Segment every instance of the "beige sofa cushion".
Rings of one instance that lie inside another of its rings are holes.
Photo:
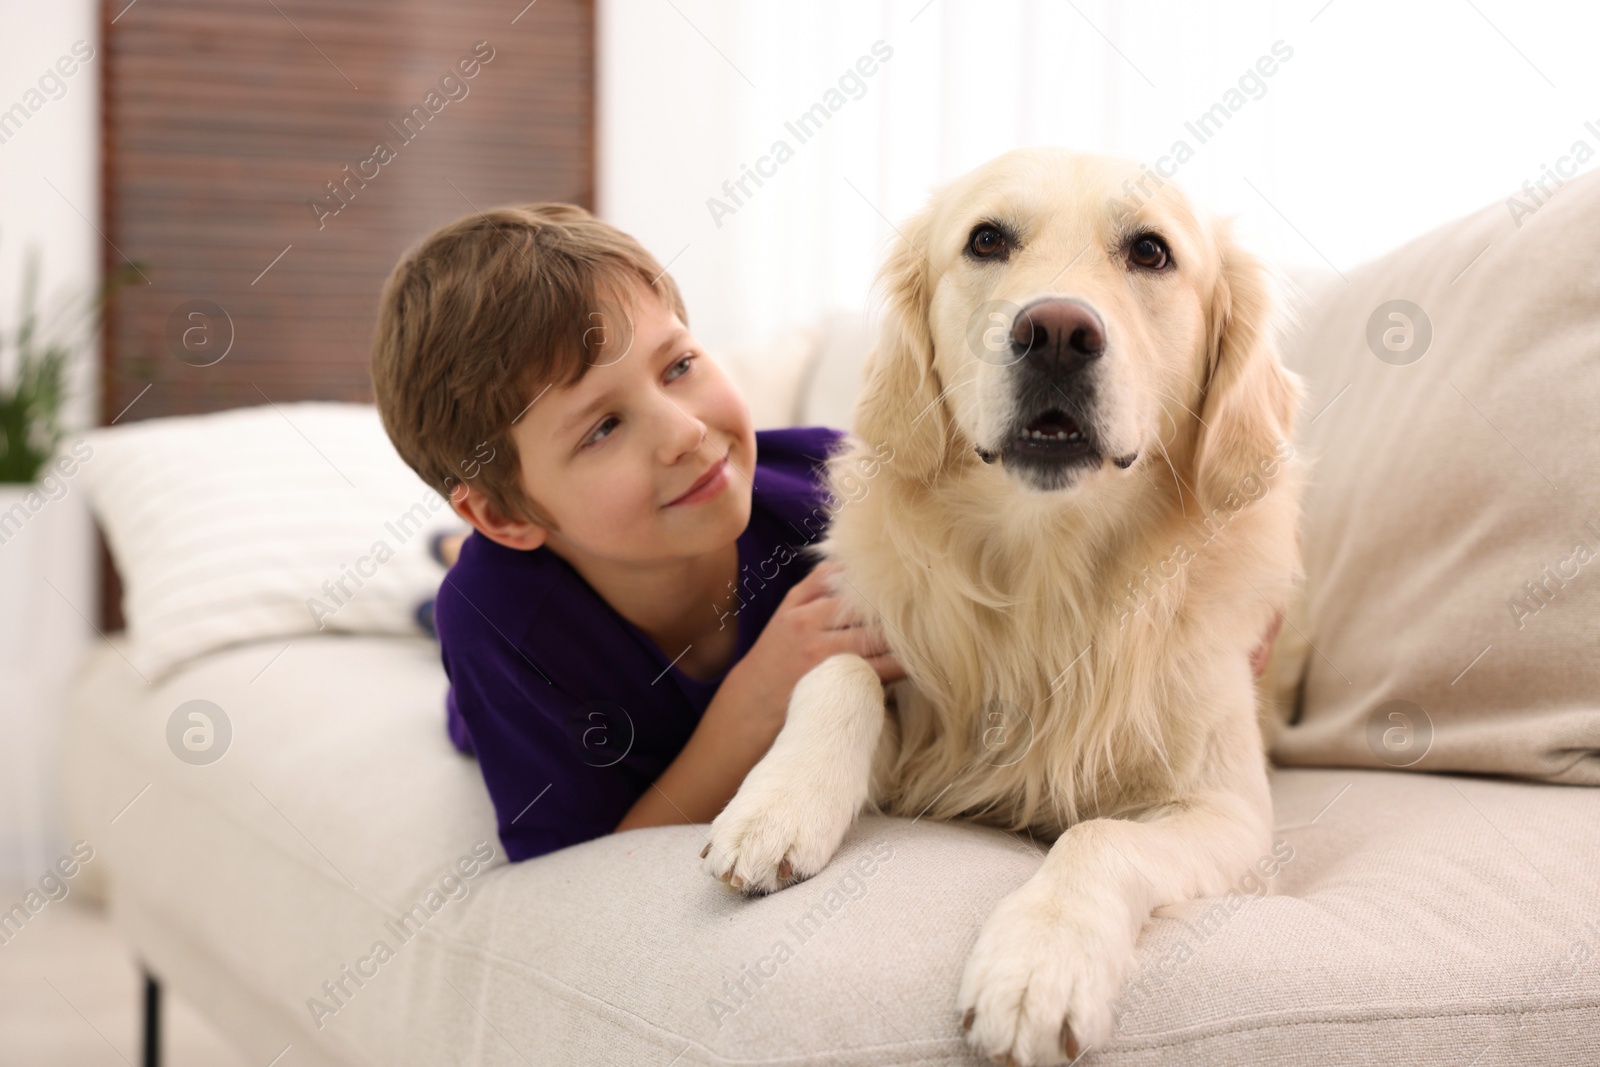
[[[1322,288],[1284,354],[1310,387],[1297,444],[1314,461],[1302,524],[1307,587],[1278,639],[1269,679],[1289,722],[1272,751],[1279,763],[1494,772],[1559,782],[1600,784],[1600,171],[1570,181],[1533,214],[1516,218],[1503,202],[1446,225]]]
[[[279,647],[269,641],[216,651],[147,688],[110,644],[95,648],[70,706],[77,826],[111,876],[112,917],[142,959],[217,1023],[254,1062],[305,1065],[718,1065],[870,1067],[986,1064],[965,1045],[954,1005],[962,969],[985,917],[1043,861],[1028,839],[972,824],[863,816],[824,872],[779,894],[747,901],[705,876],[697,861],[705,826],[659,827],[611,835],[513,866],[502,863],[490,804],[473,761],[450,748],[439,709],[446,682],[434,647],[423,639],[325,634],[301,640],[263,672]],[[1375,771],[1289,770],[1274,773],[1276,891],[1241,882],[1239,892],[1163,910],[1140,938],[1138,969],[1122,993],[1120,1033],[1084,1061],[1103,1067],[1209,1064],[1593,1065],[1600,1029],[1600,919],[1589,902],[1600,873],[1600,790]],[[175,755],[165,733],[175,708],[202,694],[232,719],[232,744],[222,759],[199,766]],[[402,940],[393,925],[421,903],[431,911]],[[493,859],[447,886],[443,876],[492,848]],[[342,983],[334,1014],[323,982]],[[394,957],[364,964],[382,940]]]

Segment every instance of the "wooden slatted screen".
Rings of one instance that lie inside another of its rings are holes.
[[[422,235],[464,213],[498,204],[550,199],[594,206],[595,16],[593,0],[539,0],[527,7],[485,0],[392,3],[379,0],[107,0],[102,9],[105,267],[109,272],[135,260],[144,272],[107,309],[101,423],[305,399],[370,401],[369,348],[380,287],[399,254]],[[108,567],[102,614],[107,629],[120,628],[120,592]]]

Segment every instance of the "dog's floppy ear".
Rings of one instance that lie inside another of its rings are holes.
[[[878,343],[863,369],[865,381],[853,414],[853,433],[871,447],[887,443],[893,450],[892,468],[904,476],[930,484],[945,462],[950,448],[950,427],[939,379],[933,368],[933,346],[928,318],[933,284],[926,249],[930,212],[925,209],[904,225],[874,283],[884,300]]]
[[[1201,398],[1199,430],[1194,460],[1195,490],[1206,515],[1222,507],[1231,492],[1250,497],[1253,477],[1259,483],[1283,456],[1279,442],[1290,443],[1303,390],[1297,378],[1281,365],[1274,335],[1279,311],[1272,275],[1264,262],[1234,241],[1229,220],[1218,220],[1216,232],[1221,268],[1212,299],[1207,378]]]

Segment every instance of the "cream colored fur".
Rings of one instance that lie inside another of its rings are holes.
[[[1301,576],[1296,534],[1302,467],[1289,446],[1303,388],[1274,351],[1277,307],[1271,273],[1233,239],[1228,222],[1200,214],[1170,181],[1158,187],[1131,163],[1046,148],[1012,152],[947,185],[903,227],[880,275],[887,305],[846,450],[829,460],[832,485],[868,485],[837,507],[821,552],[846,564],[840,592],[878,626],[909,678],[892,686],[888,710],[874,670],[857,656],[834,656],[801,680],[779,738],[712,826],[706,870],[746,893],[767,893],[822,870],[861,809],[930,820],[968,818],[1052,843],[1037,874],[1001,901],[977,935],[951,1016],[979,1051],[1020,1064],[1058,1064],[1114,1033],[1116,996],[1134,964],[1136,937],[1153,908],[1228,891],[1271,847],[1271,804],[1249,655]],[[1064,488],[1042,492],[974,450],[1001,446],[1010,369],[974,355],[973,330],[991,303],[1018,307],[1044,296],[1072,296],[1094,307],[1106,323],[1107,351],[1098,364],[1094,427],[1106,458]],[[1167,238],[1177,269],[1160,277],[1129,270],[1118,227],[1125,216]],[[963,253],[973,226],[1000,218],[1024,235],[1006,263],[976,263]],[[1137,453],[1125,471],[1108,457]]]

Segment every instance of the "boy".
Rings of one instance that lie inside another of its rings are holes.
[[[775,739],[797,679],[825,658],[844,651],[865,656],[885,682],[905,676],[878,635],[844,611],[827,584],[838,570],[798,551],[822,535],[827,497],[821,464],[842,433],[821,427],[754,432],[744,398],[694,340],[676,283],[639,243],[573,205],[538,203],[463,216],[404,253],[384,286],[374,344],[371,377],[384,426],[401,457],[473,527],[436,597],[434,620],[450,685],[447,728],[458,749],[477,754],[509,860],[520,861],[613,832],[645,826],[711,822]]]

